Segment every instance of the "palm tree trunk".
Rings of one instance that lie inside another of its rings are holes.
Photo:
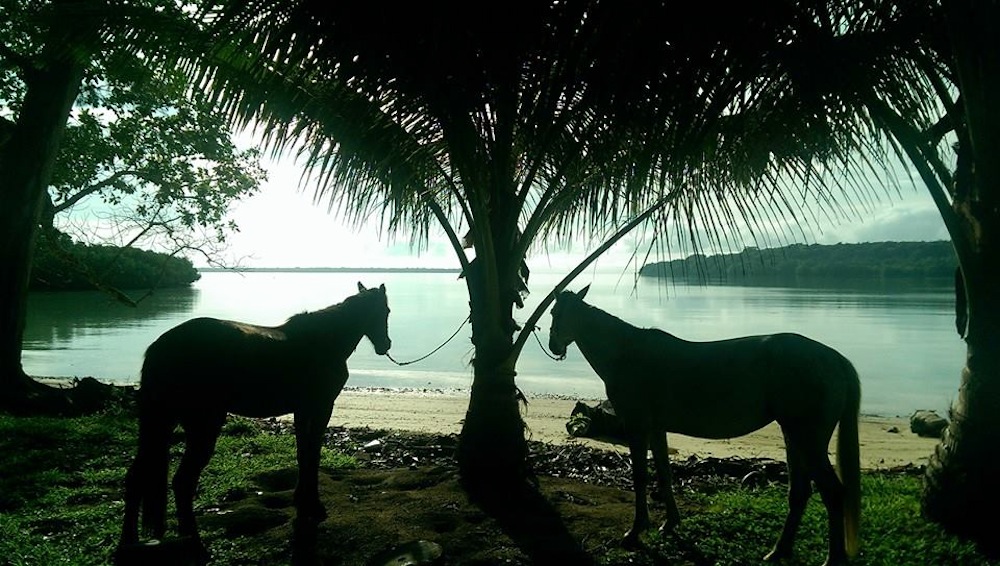
[[[82,82],[84,65],[77,52],[67,47],[69,35],[79,34],[80,30],[59,29],[63,26],[77,26],[76,22],[67,22],[61,25],[54,25],[44,54],[45,65],[39,68],[25,69],[26,91],[21,110],[11,136],[0,149],[0,261],[0,386],[0,407],[15,408],[45,390],[25,375],[21,363],[21,353],[25,321],[27,294],[36,237],[47,190],[58,150],[69,114]]]
[[[524,425],[518,405],[519,393],[514,380],[516,374],[510,354],[512,350],[514,329],[512,315],[513,301],[507,298],[492,306],[486,298],[488,285],[500,286],[497,281],[487,281],[477,261],[473,261],[467,273],[475,352],[473,382],[469,407],[462,428],[457,454],[461,477],[467,489],[474,493],[492,493],[522,486],[529,473],[527,462],[527,445],[524,434]]]
[[[957,0],[946,3],[946,13],[965,117],[965,130],[959,129],[959,159],[952,204],[961,228],[959,234],[952,234],[964,278],[968,313],[967,357],[958,395],[952,407],[950,423],[928,466],[922,502],[924,513],[950,530],[972,536],[991,551],[1000,551],[1000,545],[990,518],[1000,506],[1000,400],[1000,295],[996,291],[1000,286],[997,266],[1000,262],[1000,139],[1000,109],[996,105],[1000,85],[1000,3],[975,0]]]
[[[967,357],[957,397],[952,406],[949,425],[928,464],[923,494],[923,509],[925,514],[951,531],[970,536],[984,543],[996,545],[996,536],[991,522],[982,520],[1000,508],[1000,449],[1000,325],[1000,296],[994,291],[1000,287],[1000,278],[993,267],[1000,261],[997,246],[991,246],[991,250],[978,252],[964,271],[968,293],[970,316],[967,337]]]
[[[514,382],[515,371],[490,362],[476,360],[470,402],[462,428],[457,455],[461,477],[471,492],[481,487],[490,490],[507,487],[518,487],[529,474],[527,462],[527,445],[524,433],[525,428],[518,405],[518,391]]]

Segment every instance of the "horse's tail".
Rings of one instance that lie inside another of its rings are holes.
[[[849,557],[855,556],[859,549],[861,493],[860,455],[858,423],[861,391],[859,378],[857,372],[850,362],[845,360],[847,375],[847,398],[840,418],[837,445],[837,471],[844,488],[845,548]]]
[[[150,531],[155,538],[161,538],[165,532],[168,494],[168,476],[170,439],[177,422],[170,412],[162,408],[162,400],[156,398],[152,390],[156,388],[156,371],[150,367],[150,357],[148,352],[142,371],[142,378],[137,396],[139,428],[137,455],[129,472],[131,486],[126,491],[133,491],[133,505],[137,505],[141,500],[142,514],[142,523],[145,531]],[[136,522],[137,517],[127,517],[126,521]]]
[[[150,403],[143,400],[141,389],[138,402],[139,412],[139,426],[138,445],[136,455],[126,474],[125,483],[125,506],[120,546],[138,543],[140,536],[140,508],[143,530],[152,532],[155,538],[161,538],[165,530],[167,499],[167,480],[169,461],[169,439],[173,429],[169,420],[164,418],[161,412],[150,407]]]
[[[173,430],[173,423],[160,414],[146,418],[145,426],[140,421],[140,441],[146,444],[146,462],[144,478],[142,480],[143,508],[143,524],[146,529],[152,531],[155,538],[162,538],[166,525],[170,435]],[[146,438],[142,440],[142,431],[145,427],[147,432]]]

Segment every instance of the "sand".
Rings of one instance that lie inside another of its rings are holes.
[[[348,387],[337,398],[330,424],[334,426],[365,427],[445,434],[459,433],[468,405],[468,392],[432,390],[396,390],[377,388],[352,388]],[[862,469],[883,469],[926,464],[939,439],[920,437],[910,431],[908,417],[889,417],[862,415],[859,424],[859,438]],[[668,442],[674,458],[703,457],[751,457],[770,458],[784,461],[785,457],[782,437],[777,424],[773,423],[747,436],[721,440],[702,439],[676,434],[668,434]],[[586,438],[570,437],[564,428],[578,399],[529,396],[527,406],[521,408],[529,439],[549,443],[576,443],[626,454],[627,446]],[[59,386],[70,386],[71,380],[64,378],[40,378],[44,382]],[[835,435],[831,442],[830,455],[835,454]],[[597,400],[582,400],[593,407]],[[281,418],[291,419],[291,414]]]
[[[402,392],[389,390],[350,389],[342,392],[335,404],[331,424],[336,426],[365,427],[439,433],[459,433],[468,405],[468,394],[459,392],[417,391]],[[925,464],[939,440],[920,437],[910,432],[908,418],[865,416],[861,418],[859,429],[862,469],[883,469],[911,464],[917,465]],[[773,423],[759,431],[742,437],[723,440],[700,439],[677,434],[668,434],[668,441],[675,458],[700,457],[762,457],[784,460],[784,447],[779,428]],[[598,448],[627,453],[627,447],[597,440],[571,437],[567,434],[565,425],[575,404],[575,399],[529,398],[529,404],[521,410],[528,429],[529,439],[551,443],[580,443]],[[835,454],[835,444],[831,442],[830,453]],[[587,400],[589,406],[597,401]]]

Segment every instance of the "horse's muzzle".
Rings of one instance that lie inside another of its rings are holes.
[[[378,345],[373,344],[375,351],[377,355],[386,355],[391,348],[391,339],[384,344]]]
[[[549,350],[560,360],[565,359],[567,352],[567,345],[554,341],[550,339],[549,344]]]

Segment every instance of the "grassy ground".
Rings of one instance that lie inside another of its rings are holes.
[[[417,465],[393,469],[371,469],[366,463],[324,448],[321,479],[322,498],[331,515],[314,533],[312,564],[368,564],[373,556],[409,540],[426,539],[442,545],[444,564],[540,563],[567,556],[602,564],[753,564],[773,545],[786,510],[784,486],[776,483],[751,489],[734,482],[701,482],[676,490],[684,519],[676,533],[662,538],[651,531],[638,551],[623,551],[616,543],[631,521],[632,493],[620,488],[542,476],[538,495],[502,505],[470,501],[459,486],[453,466]],[[21,418],[0,416],[0,565],[107,564],[120,532],[123,475],[134,451],[136,428],[131,415],[115,412],[79,418]],[[217,453],[203,475],[197,506],[201,530],[217,564],[288,564],[293,559],[291,490],[294,486],[294,442],[291,436],[264,431],[252,420],[232,419],[219,443]],[[971,544],[943,533],[919,516],[920,476],[897,474],[865,474],[864,483],[862,552],[856,565],[968,565],[993,564]],[[825,553],[825,513],[815,496],[802,525],[794,564],[821,564]],[[654,517],[662,517],[662,508],[652,506]]]

